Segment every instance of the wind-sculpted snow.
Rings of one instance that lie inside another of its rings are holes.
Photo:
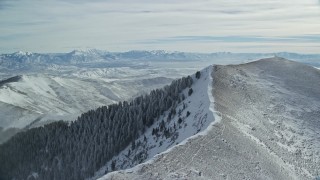
[[[320,119],[320,83],[320,72],[314,68],[280,58],[272,58],[241,65],[213,66],[213,94],[215,101],[215,109],[221,116],[221,122],[211,126],[206,135],[197,137],[180,146],[176,146],[169,152],[162,154],[149,163],[139,165],[131,169],[107,174],[103,179],[213,179],[316,179],[320,174]]]

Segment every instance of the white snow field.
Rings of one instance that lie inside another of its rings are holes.
[[[207,96],[192,100],[199,101],[206,101],[204,110],[208,110],[213,102],[217,114],[222,117],[220,121],[214,121],[214,116],[207,111],[211,118],[206,121],[213,122],[203,134],[194,136],[180,144],[172,147],[167,151],[162,147],[149,151],[148,158],[155,154],[150,152],[163,152],[150,160],[129,169],[112,172],[99,179],[103,180],[110,179],[114,180],[125,179],[254,179],[283,179],[287,180],[294,179],[315,179],[320,176],[320,71],[315,68],[280,58],[269,58],[250,63],[238,65],[219,65],[213,66],[212,74],[213,80],[213,88],[209,96],[214,97],[214,102],[206,100]],[[120,153],[117,158],[121,162],[126,158]],[[200,91],[208,91],[208,86],[204,85],[201,89],[206,89]],[[198,106],[191,108],[198,111]],[[152,139],[147,140],[153,143]],[[168,141],[163,144],[167,145]]]

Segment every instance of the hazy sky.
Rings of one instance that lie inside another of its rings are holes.
[[[22,0],[0,0],[0,53],[10,53],[18,50],[36,52],[66,52],[76,49],[96,48],[111,51],[144,50],[153,50],[157,49],[198,52],[214,52],[219,51],[242,52],[274,52],[285,51],[311,53],[320,53],[320,0],[314,0],[23,0]]]

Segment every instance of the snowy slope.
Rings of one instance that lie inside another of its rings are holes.
[[[69,59],[59,59],[62,54],[37,54],[20,52],[10,55],[1,55],[2,61],[15,64],[5,69],[1,63],[0,66],[0,136],[4,136],[9,133],[3,132],[10,128],[28,128],[46,124],[53,121],[60,120],[74,120],[82,113],[101,106],[124,100],[128,100],[136,96],[149,92],[150,90],[160,88],[168,84],[174,79],[187,75],[204,66],[185,62],[184,64],[176,62],[158,63],[151,63],[147,60],[142,62],[135,60],[117,60],[100,62],[93,60],[89,62],[69,63],[62,61]],[[95,51],[91,52],[84,52],[72,52],[69,58],[75,56],[79,56],[89,58],[95,58]],[[2,85],[2,82],[13,77],[22,77],[17,81],[7,82]],[[26,65],[31,67],[29,68],[21,67]],[[57,56],[56,60],[51,59]]]
[[[30,125],[35,126],[57,120],[74,120],[82,113],[95,108],[123,100],[129,99],[137,95],[155,88],[161,87],[169,83],[173,79],[159,77],[144,79],[112,80],[114,81],[107,82],[103,79],[92,79],[61,77],[39,74],[34,75],[23,75],[19,81],[7,83],[0,87],[0,112],[1,116],[0,127],[8,128],[10,127],[23,128]]]
[[[111,166],[112,162],[116,162],[115,169],[126,169],[134,166],[140,163],[148,161],[149,159],[156,160],[160,153],[169,152],[171,148],[180,143],[180,145],[186,143],[188,139],[196,134],[201,132],[206,129],[209,125],[218,121],[218,119],[214,117],[213,110],[213,98],[211,94],[212,81],[211,72],[212,67],[210,66],[201,71],[201,76],[199,80],[193,75],[194,82],[192,86],[193,92],[190,97],[188,94],[189,89],[184,90],[183,93],[185,95],[186,99],[179,104],[176,109],[177,114],[169,121],[167,121],[169,111],[165,112],[138,140],[136,140],[135,144],[142,144],[141,146],[137,146],[134,150],[131,145],[124,150],[107,163],[105,167],[101,168],[92,179],[95,179],[99,177],[112,169]],[[171,135],[167,137],[163,134],[158,136],[152,133],[155,128],[159,127],[162,121],[165,123],[166,128],[171,129],[172,131]],[[179,124],[179,118],[181,118],[181,122]],[[101,178],[103,179],[107,178],[108,176]]]
[[[215,108],[221,116],[221,121],[212,125],[204,136],[197,136],[183,145],[174,147],[170,151],[159,156],[149,163],[139,165],[131,169],[107,174],[103,179],[212,179],[315,179],[320,176],[320,123],[319,119],[320,115],[320,72],[314,68],[280,58],[272,58],[241,65],[213,66],[213,95],[215,99]]]
[[[57,120],[74,120],[82,113],[101,106],[124,100],[129,100],[135,96],[150,92],[150,90],[160,88],[168,84],[174,79],[185,75],[195,71],[196,68],[181,68],[176,67],[170,68],[159,66],[144,68],[125,67],[93,68],[79,67],[54,66],[54,70],[45,73],[37,72],[31,72],[21,76],[19,81],[6,83],[0,86],[0,116],[0,127],[7,128],[11,127],[24,128],[38,118],[43,122],[38,122],[39,125]],[[7,74],[3,80],[13,77],[15,74]]]

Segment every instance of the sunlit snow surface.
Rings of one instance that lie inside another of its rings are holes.
[[[213,92],[215,107],[221,117],[221,121],[210,126],[204,136],[195,136],[189,141],[180,146],[175,146],[165,153],[160,154],[147,163],[140,164],[131,169],[113,172],[106,175],[102,179],[134,179],[138,180],[145,179],[308,179],[313,180],[320,176],[320,143],[319,139],[320,87],[319,81],[320,72],[312,67],[280,58],[271,58],[250,63],[238,65],[214,66],[213,71]]]

